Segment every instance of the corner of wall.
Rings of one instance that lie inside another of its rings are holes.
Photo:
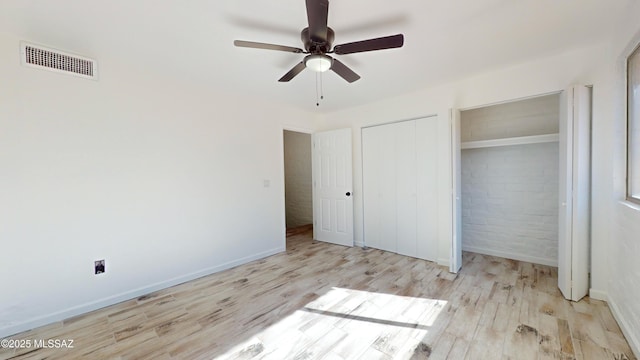
[[[590,288],[589,291],[589,297],[596,300],[600,300],[602,301],[609,302],[608,296],[606,292],[601,290],[593,289],[595,288]]]

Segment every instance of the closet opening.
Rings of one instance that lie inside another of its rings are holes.
[[[559,133],[560,93],[467,110],[460,113],[461,162],[461,200],[462,250],[477,253],[557,267],[558,263],[559,213]]]

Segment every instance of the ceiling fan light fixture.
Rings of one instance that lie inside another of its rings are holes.
[[[305,60],[305,66],[310,69],[316,72],[326,72],[331,68],[332,64],[332,58],[326,55],[322,54],[314,54],[306,57]]]

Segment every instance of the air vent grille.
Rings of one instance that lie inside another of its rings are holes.
[[[69,54],[52,49],[24,43],[22,46],[22,62],[26,65],[57,72],[64,73],[91,79],[96,79],[96,71],[97,67],[95,61],[91,59]]]

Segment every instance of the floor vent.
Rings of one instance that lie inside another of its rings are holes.
[[[27,66],[38,68],[42,69],[81,77],[89,79],[97,80],[97,63],[95,60],[63,52],[53,49],[27,43],[21,43],[21,51],[22,63]]]

